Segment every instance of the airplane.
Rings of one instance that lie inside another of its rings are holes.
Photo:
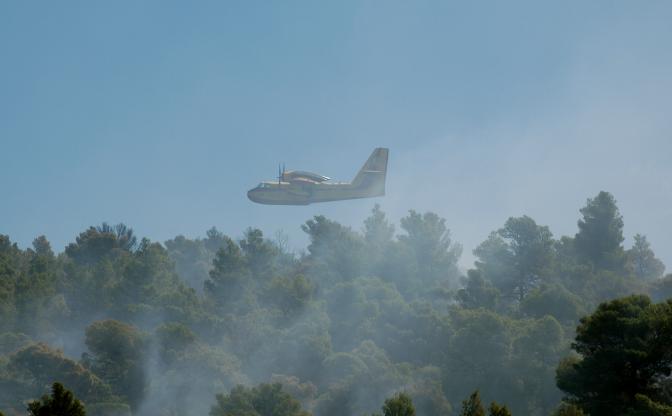
[[[315,173],[296,170],[285,171],[284,167],[278,171],[278,181],[263,181],[256,187],[248,191],[247,196],[251,201],[262,204],[279,205],[307,205],[313,203],[383,196],[385,195],[385,185],[388,157],[388,148],[376,148],[355,177],[351,182],[330,182],[331,178]]]

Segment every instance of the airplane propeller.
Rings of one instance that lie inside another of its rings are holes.
[[[279,185],[284,178],[285,174],[285,165],[283,162],[281,166],[281,164],[279,164],[278,169],[278,183]]]

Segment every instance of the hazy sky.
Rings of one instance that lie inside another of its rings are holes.
[[[58,251],[91,224],[124,222],[141,235],[161,242],[178,234],[200,236],[212,225],[237,238],[248,225],[261,227],[269,236],[283,228],[295,248],[306,244],[299,225],[318,213],[358,228],[375,200],[350,201],[299,207],[262,206],[248,202],[245,192],[261,180],[275,177],[278,162],[345,180],[351,178],[375,146],[390,147],[388,196],[377,200],[395,221],[411,209],[435,211],[446,219],[455,239],[466,247],[462,265],[472,262],[471,250],[510,216],[530,215],[557,235],[575,234],[579,208],[602,189],[614,193],[625,220],[627,245],[635,232],[646,234],[660,257],[672,268],[672,1],[460,2],[435,1],[237,2],[105,2],[4,2],[0,3],[0,229],[23,247],[44,233]]]

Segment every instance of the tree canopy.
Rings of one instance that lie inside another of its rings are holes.
[[[597,416],[603,415],[626,414],[660,400],[665,401],[666,389],[665,381],[672,371],[672,300],[655,305],[645,295],[634,295],[601,304],[593,314],[580,320],[575,341],[571,346],[581,356],[567,359],[560,364],[557,371],[558,387],[569,394],[569,400],[576,403],[589,414]],[[666,406],[663,402],[656,406]]]
[[[137,236],[129,226],[101,224],[85,228],[58,254],[45,236],[38,236],[30,247],[21,248],[8,237],[0,234],[0,410],[18,415],[56,381],[68,387],[91,415],[262,415],[359,415],[368,414],[433,416],[454,414],[531,415],[667,414],[672,403],[669,356],[672,279],[642,232],[626,247],[624,223],[613,196],[604,191],[589,199],[580,212],[578,231],[572,236],[554,236],[550,229],[523,213],[503,220],[475,250],[473,267],[460,262],[461,246],[451,236],[449,221],[434,212],[409,211],[394,223],[377,204],[359,226],[345,225],[319,214],[302,224],[308,243],[305,251],[294,253],[281,233],[272,238],[253,225],[238,235],[228,235],[212,226],[201,238],[179,235],[162,243]]]
[[[86,412],[81,402],[69,391],[61,384],[56,382],[52,387],[52,394],[49,396],[45,395],[41,400],[31,402],[28,406],[28,411],[31,416],[85,416]]]

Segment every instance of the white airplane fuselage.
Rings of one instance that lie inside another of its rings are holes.
[[[373,194],[368,190],[356,187],[349,183],[313,183],[305,181],[305,183],[287,182],[264,182],[262,187],[258,187],[250,190],[247,194],[249,199],[257,203],[275,205],[307,205],[313,203],[362,198],[364,198],[384,195],[384,191]]]

